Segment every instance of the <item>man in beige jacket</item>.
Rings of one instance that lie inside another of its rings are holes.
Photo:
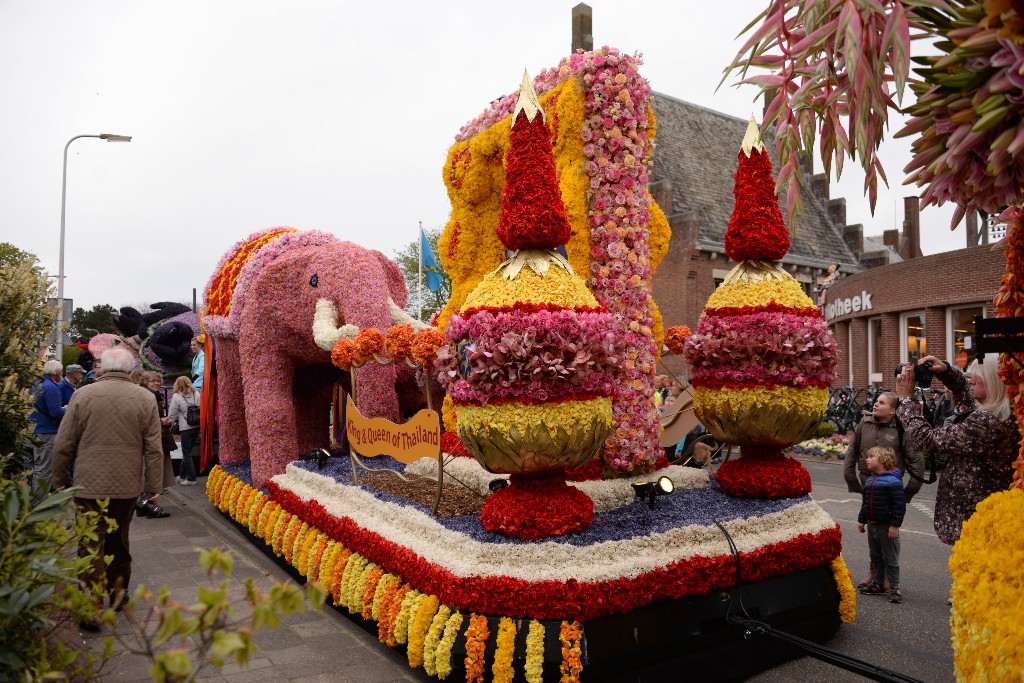
[[[83,540],[79,550],[80,557],[95,553],[90,573],[82,579],[106,588],[113,607],[119,607],[126,594],[131,574],[131,558],[129,550],[129,527],[140,493],[147,492],[154,502],[162,491],[163,471],[159,413],[151,392],[129,380],[135,358],[125,349],[114,348],[102,354],[103,375],[94,383],[75,392],[58,430],[53,452],[53,477],[56,488],[79,487],[74,500],[79,512],[99,511],[99,501],[109,499],[106,516],[116,521],[117,529],[108,533],[105,523],[100,523],[95,540]],[[98,628],[98,623],[84,622],[82,628]],[[104,564],[104,556],[114,556],[109,565]]]

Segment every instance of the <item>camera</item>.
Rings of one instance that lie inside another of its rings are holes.
[[[922,389],[926,389],[930,387],[933,378],[933,374],[931,370],[932,363],[929,361],[919,365],[908,363],[902,363],[897,366],[894,372],[894,376],[899,376],[903,370],[905,366],[909,366],[913,372],[916,385]]]

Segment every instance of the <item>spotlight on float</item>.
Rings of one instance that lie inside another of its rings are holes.
[[[331,455],[327,449],[323,448],[314,449],[312,454],[315,458],[317,463],[318,469],[322,469],[327,460]]]
[[[510,485],[508,479],[502,478],[492,479],[488,484],[488,487],[493,494],[500,490]]]
[[[671,494],[674,490],[674,484],[668,476],[663,476],[653,482],[637,482],[632,484],[635,493],[638,498],[646,497],[651,508],[655,506],[654,502],[656,497]]]

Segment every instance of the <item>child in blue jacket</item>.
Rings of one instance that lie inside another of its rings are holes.
[[[900,551],[899,530],[905,516],[906,506],[901,473],[896,465],[897,461],[896,454],[891,448],[873,447],[867,451],[866,464],[870,474],[864,485],[861,510],[858,516],[858,529],[862,534],[867,530],[870,560],[875,572],[872,582],[860,590],[863,595],[883,595],[887,592],[883,588],[886,577],[889,582],[889,599],[891,603],[902,603],[902,595],[899,589],[899,555]]]

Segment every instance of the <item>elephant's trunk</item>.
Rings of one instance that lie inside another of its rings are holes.
[[[343,338],[353,339],[360,330],[357,326],[346,324],[338,327],[339,311],[328,299],[320,298],[316,304],[313,323],[313,334],[315,343],[322,349],[330,353],[339,340]]]

